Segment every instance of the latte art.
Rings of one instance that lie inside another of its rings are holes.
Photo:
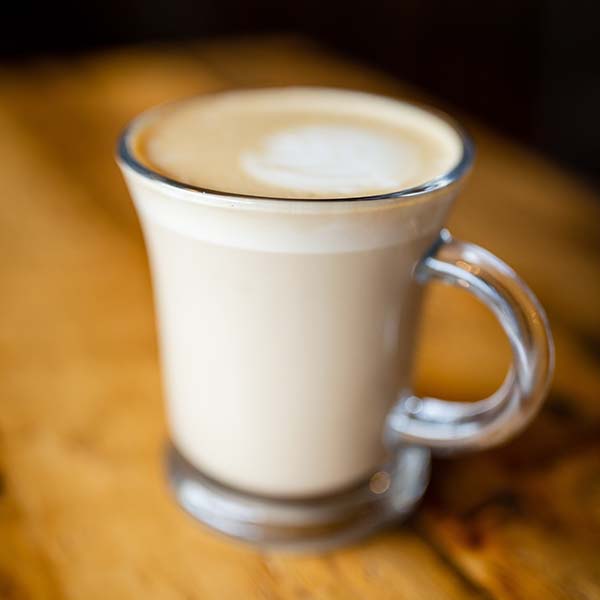
[[[403,182],[414,176],[419,162],[419,148],[407,141],[376,133],[366,128],[325,124],[300,127],[276,133],[266,138],[258,149],[243,153],[240,160],[243,170],[251,177],[267,185],[305,193],[344,194],[359,194],[375,189],[401,188]]]
[[[428,182],[448,172],[460,159],[462,148],[457,132],[442,119],[415,106],[373,95],[337,90],[298,88],[239,91],[197,98],[165,107],[150,116],[137,141],[139,157],[149,168],[176,180],[208,190],[270,198],[325,199],[377,195],[408,189]]]

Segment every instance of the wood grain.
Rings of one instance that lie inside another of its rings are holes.
[[[3,195],[0,216],[0,389],[0,598],[13,599],[293,599],[600,598],[600,234],[600,202],[591,190],[554,166],[466,118],[480,148],[476,167],[450,222],[455,234],[484,245],[511,263],[531,285],[549,311],[557,343],[557,372],[550,399],[539,418],[525,433],[504,448],[435,463],[432,486],[420,510],[406,524],[353,547],[323,556],[300,557],[258,552],[205,531],[176,507],[164,484],[161,469],[161,443],[165,435],[148,271],[137,221],[111,155],[117,133],[129,118],[148,106],[177,97],[235,86],[297,84],[333,85],[413,97],[424,96],[372,71],[336,58],[300,39],[276,38],[213,43],[200,46],[126,49],[66,62],[46,62],[0,71],[0,167]],[[416,381],[419,391],[456,399],[477,399],[492,390],[508,365],[508,347],[494,319],[476,302],[456,290],[435,286],[428,298]]]

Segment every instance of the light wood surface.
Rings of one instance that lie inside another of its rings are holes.
[[[530,284],[548,310],[557,343],[557,370],[550,398],[540,417],[524,434],[500,450],[435,462],[432,484],[420,509],[405,524],[357,545],[327,555],[302,557],[260,552],[212,534],[183,513],[171,499],[161,473],[161,453],[165,434],[148,270],[137,220],[112,157],[115,138],[126,121],[145,107],[174,98],[232,86],[298,84],[343,86],[411,97],[416,93],[375,72],[339,60],[303,41],[287,38],[222,42],[183,48],[126,49],[68,61],[46,61],[0,70],[0,282],[0,599],[236,599],[308,600],[497,598],[502,599],[599,599],[600,588],[600,203],[589,189],[554,166],[467,119],[480,149],[475,170],[451,218],[454,235],[482,244],[513,265]],[[455,290],[434,286],[428,299],[417,376],[417,390],[454,399],[479,399],[499,383],[508,363],[508,346],[492,317],[475,301]]]

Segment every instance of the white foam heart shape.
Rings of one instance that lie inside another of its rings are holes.
[[[375,193],[402,188],[405,182],[415,175],[419,168],[418,147],[407,140],[400,140],[365,127],[324,124],[298,127],[278,132],[264,139],[257,150],[243,152],[240,158],[243,170],[250,176],[264,184],[310,194],[350,194]]]

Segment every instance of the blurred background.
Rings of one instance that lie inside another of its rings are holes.
[[[8,64],[43,57],[82,54],[102,48],[148,42],[186,41],[263,33],[299,33],[342,54],[368,64],[419,87],[452,108],[457,107],[566,166],[597,186],[600,181],[597,162],[600,155],[600,69],[598,65],[600,2],[572,0],[453,0],[381,0],[375,2],[307,0],[289,2],[274,0],[112,0],[82,2],[21,0],[4,6],[0,40],[0,60]]]

